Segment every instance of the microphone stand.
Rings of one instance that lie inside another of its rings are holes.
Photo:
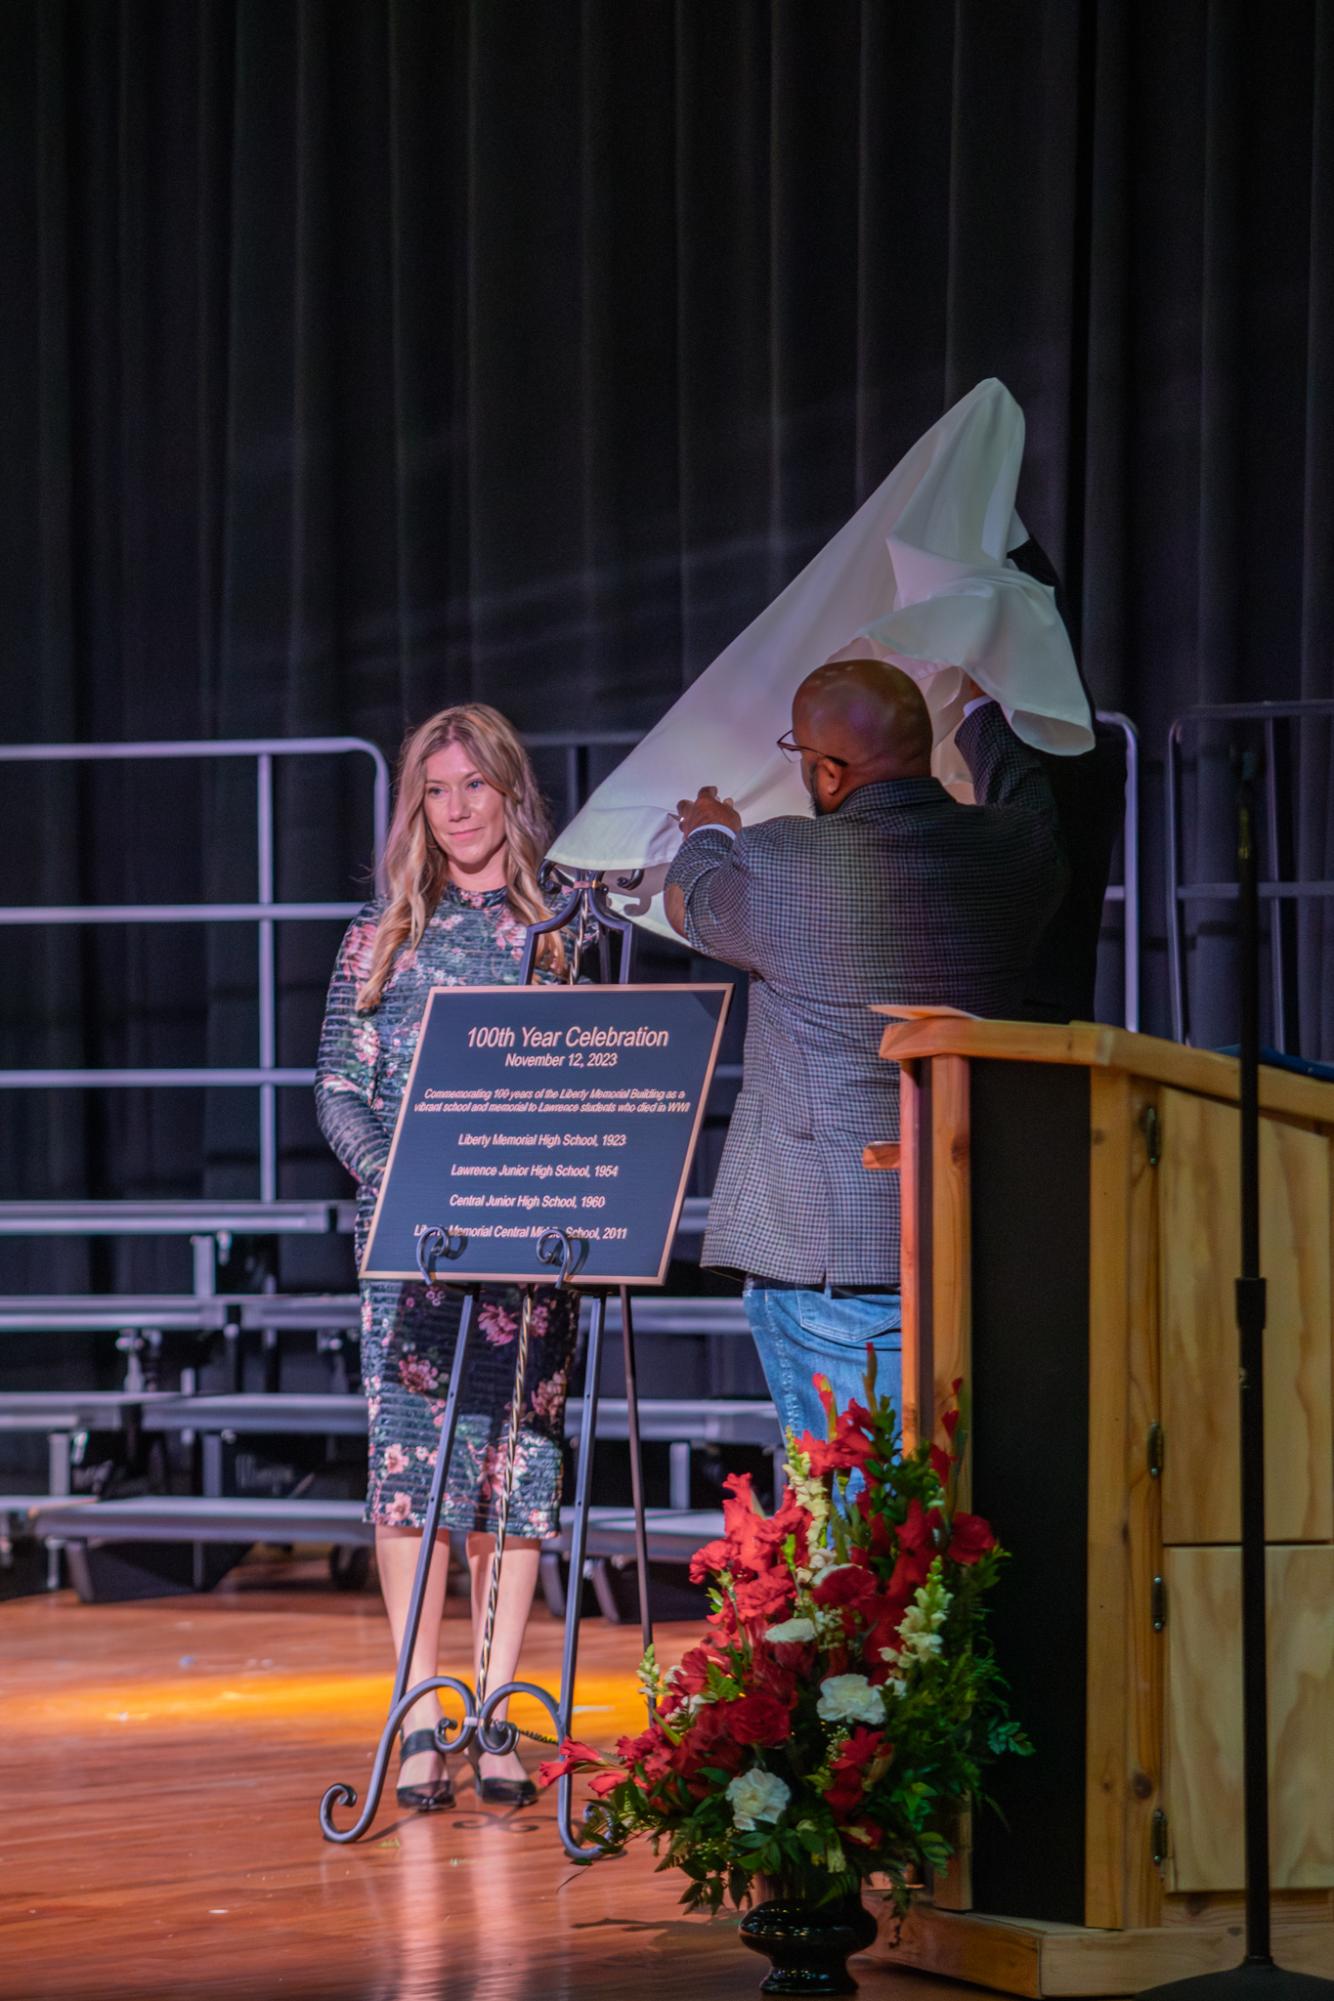
[[[1254,800],[1258,758],[1253,750],[1235,751],[1241,1024],[1240,1055],[1240,1162],[1241,1272],[1236,1282],[1235,1311],[1239,1339],[1243,1693],[1243,1750],[1246,1956],[1237,1968],[1163,1984],[1142,1994],[1140,2001],[1310,2001],[1334,2001],[1334,1981],[1278,1968],[1271,1957],[1263,1369],[1266,1287],[1260,1268],[1259,1138],[1259,909]]]

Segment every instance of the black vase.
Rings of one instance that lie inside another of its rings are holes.
[[[814,1996],[854,1994],[858,1985],[847,1968],[848,1956],[869,1946],[877,1934],[877,1923],[856,1895],[835,1903],[816,1905],[780,1895],[755,1907],[741,1920],[739,1928],[743,1943],[771,1959],[772,1969],[759,1988],[762,1994]]]

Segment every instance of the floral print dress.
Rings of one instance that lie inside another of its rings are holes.
[[[505,890],[469,893],[450,884],[415,950],[400,950],[376,1009],[358,1015],[355,995],[368,970],[385,899],[368,902],[345,934],[331,981],[317,1062],[316,1103],[321,1131],[358,1184],[355,1243],[358,1268],[431,987],[518,983],[527,932],[509,908]],[[368,1521],[423,1528],[461,1309],[460,1295],[416,1282],[366,1281],[360,1285],[362,1378],[369,1411]],[[520,1307],[518,1290],[485,1290],[481,1297],[470,1345],[441,1517],[443,1528],[494,1531],[509,1423]],[[509,1534],[544,1539],[558,1533],[565,1395],[577,1337],[578,1297],[543,1289],[534,1305]]]

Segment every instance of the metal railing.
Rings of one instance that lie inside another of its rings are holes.
[[[1185,973],[1187,947],[1186,909],[1191,902],[1231,902],[1240,895],[1236,881],[1185,881],[1182,800],[1186,733],[1204,726],[1231,722],[1260,727],[1264,741],[1264,825],[1270,872],[1259,884],[1259,896],[1270,906],[1269,942],[1271,1005],[1270,1043],[1281,1053],[1288,1053],[1289,975],[1282,911],[1304,900],[1319,900],[1334,897],[1334,881],[1285,879],[1280,870],[1284,846],[1279,804],[1278,724],[1334,720],[1334,698],[1272,702],[1202,705],[1183,712],[1169,727],[1166,764],[1166,857],[1169,978],[1174,1039],[1190,1041],[1190,1012]]]
[[[388,826],[390,775],[385,758],[372,742],[354,737],[145,741],[141,742],[0,746],[0,763],[25,764],[175,760],[254,759],[256,766],[257,885],[255,902],[146,903],[103,905],[12,905],[0,907],[0,924],[14,926],[199,922],[242,922],[256,925],[258,937],[258,1063],[253,1066],[210,1066],[0,1069],[0,1087],[24,1089],[76,1087],[133,1088],[172,1086],[251,1088],[258,1090],[260,1201],[277,1199],[277,1087],[313,1083],[313,1068],[278,1066],[275,925],[281,921],[324,920],[355,915],[359,905],[353,902],[280,902],[275,895],[274,759],[359,755],[371,759],[373,835],[377,872]]]
[[[1126,740],[1126,780],[1123,828],[1122,881],[1107,888],[1105,902],[1123,905],[1123,1003],[1124,1025],[1129,1031],[1139,1031],[1140,1017],[1141,919],[1139,876],[1139,734],[1130,719],[1122,713],[1098,711],[1096,720],[1120,728]]]
[[[256,1091],[259,1103],[259,1200],[270,1204],[278,1198],[277,1089],[313,1085],[314,1066],[278,1064],[275,928],[279,922],[321,921],[355,916],[359,904],[341,901],[279,901],[275,892],[274,760],[361,755],[371,759],[373,832],[378,886],[390,806],[390,770],[375,744],[358,737],[324,737],[0,746],[0,765],[167,760],[254,759],[256,767],[256,896],[253,902],[230,901],[0,906],[0,926],[166,923],[242,923],[255,925],[258,936],[258,1061],[252,1065],[211,1066],[41,1067],[0,1069],[0,1088],[240,1088]],[[1139,747],[1134,726],[1124,714],[1100,712],[1099,719],[1121,728],[1127,740],[1127,771],[1123,882],[1108,888],[1107,901],[1123,904],[1124,1011],[1126,1027],[1139,1027],[1140,913],[1138,882]],[[563,762],[565,819],[573,818],[591,789],[591,758],[595,751],[626,752],[642,739],[639,730],[536,733],[525,739],[534,754],[559,753]],[[735,1081],[740,1066],[726,1064],[718,1071],[719,1082]]]

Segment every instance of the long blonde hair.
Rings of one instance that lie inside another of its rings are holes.
[[[529,757],[509,721],[486,704],[463,704],[440,710],[407,736],[399,759],[395,806],[384,856],[389,902],[378,924],[368,972],[356,998],[359,1012],[378,1006],[396,953],[405,945],[415,949],[450,880],[448,859],[431,834],[424,808],[427,763],[437,752],[456,742],[466,751],[478,771],[505,800],[506,890],[510,911],[525,925],[541,921],[550,914],[538,880],[549,833],[549,822]],[[564,969],[565,954],[558,933],[539,940],[538,961],[557,974]]]

